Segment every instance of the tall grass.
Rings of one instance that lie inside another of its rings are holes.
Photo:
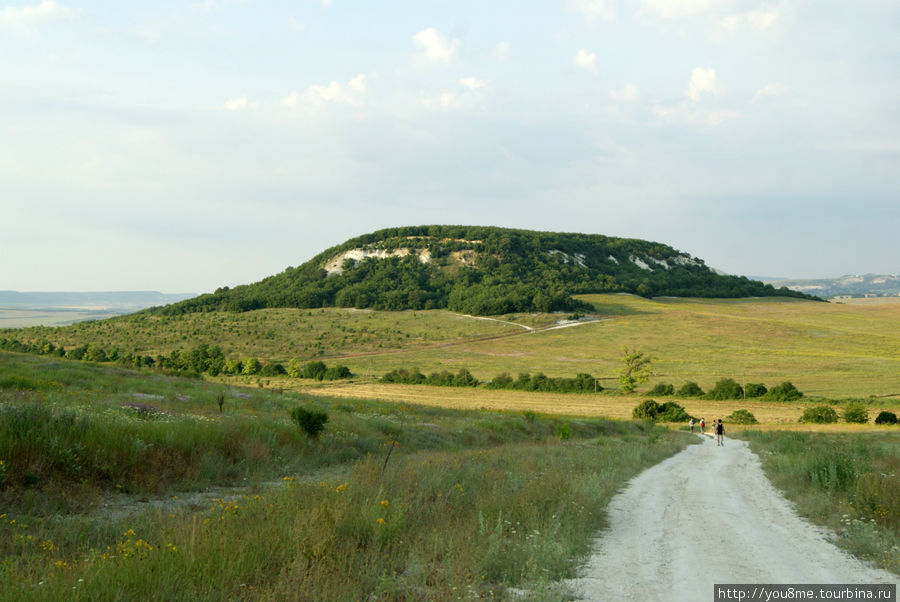
[[[868,434],[864,435],[816,433],[747,431],[741,436],[748,439],[761,458],[763,466],[771,480],[792,500],[796,502],[801,513],[818,523],[828,526],[838,534],[838,544],[857,556],[874,562],[879,566],[900,575],[900,437],[894,434]]]
[[[44,379],[48,386],[0,389],[0,588],[4,599],[222,599],[320,600],[501,598],[513,587],[539,589],[570,575],[603,521],[603,506],[627,478],[687,445],[687,438],[648,425],[587,418],[433,408],[260,392],[246,393],[203,382],[154,377],[84,365],[73,368],[40,358],[0,354],[3,371],[31,383]],[[328,412],[330,420],[318,440],[307,438],[290,420],[288,410],[299,405]],[[137,398],[161,411],[141,413],[122,406]],[[218,413],[217,393],[226,393],[225,413]],[[201,492],[226,485],[217,499]]]

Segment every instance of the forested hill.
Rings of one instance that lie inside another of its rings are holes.
[[[580,293],[624,292],[647,296],[724,297],[770,296],[812,297],[784,288],[779,289],[742,277],[719,275],[699,260],[660,243],[590,234],[542,232],[491,227],[453,226],[419,226],[386,229],[360,236],[325,251],[304,264],[249,285],[227,288],[151,311],[169,314],[221,310],[242,311],[270,307],[311,308],[333,306],[392,310],[446,308],[456,311],[484,315],[529,311],[579,310],[585,306],[571,296]]]

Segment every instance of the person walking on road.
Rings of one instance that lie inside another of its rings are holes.
[[[689,422],[690,432],[693,433],[694,431],[694,420],[692,417]]]
[[[701,417],[700,422],[700,433],[703,434],[705,433],[705,423],[706,425],[704,418]]]
[[[718,446],[724,446],[724,427],[722,421],[722,419],[718,419],[718,423],[715,424],[715,428],[716,440]]]

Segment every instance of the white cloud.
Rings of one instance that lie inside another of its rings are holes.
[[[428,28],[419,32],[411,37],[414,43],[424,51],[418,57],[420,62],[425,64],[438,63],[451,63],[455,58],[461,42],[457,39],[449,40],[442,34],[434,28]]]
[[[288,21],[288,25],[291,30],[300,32],[305,31],[306,25],[298,20],[293,16],[289,16]]]
[[[437,97],[425,97],[424,102],[425,106],[443,109],[457,109],[462,107],[463,103],[461,97],[443,89]]]
[[[333,80],[327,86],[312,85],[303,94],[293,91],[281,101],[282,105],[292,109],[303,106],[322,106],[330,103],[343,104],[358,106],[362,104],[362,100],[367,88],[366,76],[360,73],[345,84]]]
[[[574,58],[574,64],[578,67],[589,72],[596,73],[596,69],[597,55],[584,49],[579,49]]]
[[[592,23],[598,19],[605,21],[616,21],[615,5],[613,0],[575,0],[574,10],[582,15],[585,19],[587,23]]]
[[[255,106],[255,104],[249,102],[247,97],[245,94],[244,96],[226,101],[223,106],[227,110],[233,111],[245,109]]]
[[[638,89],[634,84],[628,83],[620,90],[612,90],[609,94],[610,99],[620,102],[635,102],[641,97]]]
[[[0,25],[28,28],[45,22],[68,18],[78,14],[78,10],[62,6],[53,0],[49,0],[33,5],[25,5],[20,8],[9,6],[0,9]]]
[[[470,90],[476,91],[485,87],[487,82],[478,79],[474,77],[459,79],[459,83]]]
[[[644,14],[650,14],[657,17],[665,19],[674,19],[692,16],[708,12],[714,9],[720,4],[720,0],[640,0],[641,8],[640,12]]]
[[[505,42],[499,42],[494,48],[492,53],[495,59],[500,62],[505,62],[510,55],[511,51],[511,47],[509,43]]]
[[[739,28],[748,27],[756,31],[764,31],[772,27],[777,20],[779,14],[775,11],[750,11],[745,13],[728,15],[722,18],[718,23],[719,29],[729,34],[735,33]]]
[[[697,67],[693,70],[687,93],[688,98],[696,102],[700,100],[703,93],[707,93],[718,94],[715,69],[709,68]]]
[[[750,102],[755,103],[767,97],[774,96],[780,96],[786,93],[786,89],[781,83],[767,83],[763,88],[756,91]]]

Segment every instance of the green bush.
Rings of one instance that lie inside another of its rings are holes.
[[[650,395],[665,396],[669,396],[674,395],[675,392],[674,385],[670,384],[660,383],[654,386],[648,393]]]
[[[687,381],[678,389],[677,394],[680,397],[696,397],[703,396],[704,392],[700,386],[695,382],[691,381]]]
[[[317,438],[323,429],[328,421],[328,417],[327,413],[314,410],[308,410],[302,407],[296,407],[291,412],[291,418],[304,432],[312,438]]]
[[[632,415],[634,419],[642,419],[655,420],[660,408],[658,403],[651,399],[648,399],[643,401],[633,409]]]
[[[743,398],[743,389],[734,379],[728,378],[719,380],[711,391],[706,396],[707,399],[716,400],[731,400]]]
[[[790,382],[786,381],[768,391],[764,397],[764,399],[776,401],[792,401],[803,397],[803,394]]]
[[[836,411],[832,408],[828,406],[815,406],[805,409],[799,421],[802,423],[812,423],[821,424],[834,423],[838,422],[838,416]]]
[[[868,422],[868,411],[866,406],[861,403],[851,403],[846,406],[843,413],[844,420],[849,423],[857,423],[864,424]]]
[[[665,422],[686,422],[694,418],[686,412],[682,406],[674,402],[665,402],[659,406],[659,409],[655,419],[656,421]]]
[[[727,422],[737,424],[758,424],[758,421],[752,413],[744,409],[740,409],[735,411],[724,420]]]
[[[898,419],[896,414],[892,412],[888,411],[881,411],[878,415],[875,420],[875,424],[898,424]]]
[[[765,385],[760,383],[747,383],[745,387],[745,394],[747,398],[758,398],[764,396],[768,391]]]

